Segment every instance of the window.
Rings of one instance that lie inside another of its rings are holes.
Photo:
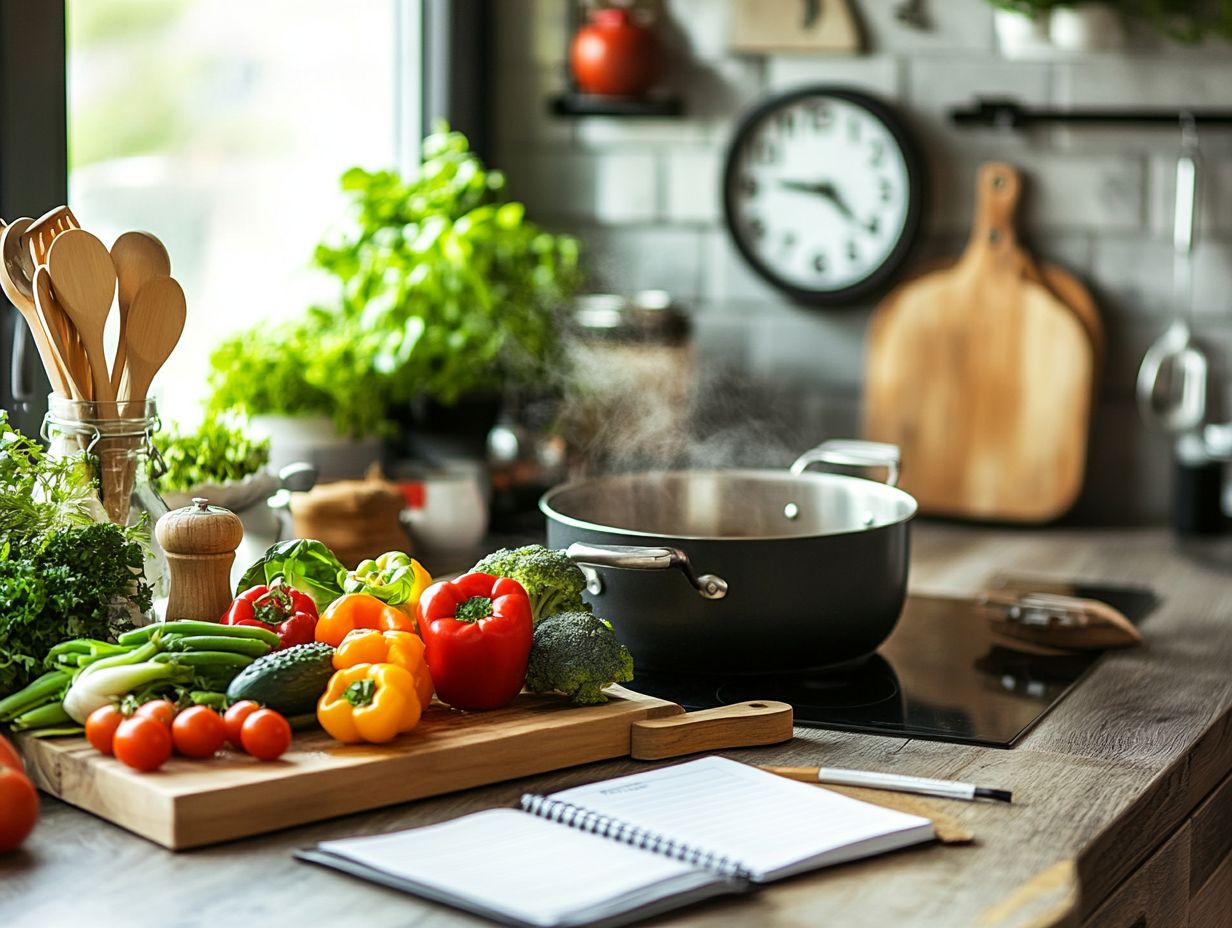
[[[336,282],[311,267],[313,247],[346,212],[338,178],[348,166],[404,166],[419,137],[419,4],[413,0],[294,0],[67,0],[69,202],[81,223],[109,244],[125,229],[149,230],[163,240],[188,299],[188,321],[181,342],[155,385],[165,419],[196,421],[205,390],[209,353],[222,336],[262,318],[277,319],[297,314],[312,302],[332,302]]]

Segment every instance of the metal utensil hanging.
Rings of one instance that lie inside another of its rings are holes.
[[[1191,115],[1182,117],[1181,152],[1177,162],[1174,233],[1173,291],[1174,319],[1167,329],[1146,351],[1137,377],[1137,393],[1140,410],[1146,419],[1175,434],[1185,433],[1201,427],[1206,415],[1206,399],[1209,364],[1206,356],[1193,340],[1190,322],[1193,303],[1193,246],[1196,206],[1198,159],[1198,141],[1196,125]]]

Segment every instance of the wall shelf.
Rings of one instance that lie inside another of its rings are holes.
[[[1044,124],[1060,124],[1094,126],[1134,125],[1173,128],[1188,123],[1198,127],[1232,127],[1232,109],[1160,107],[1124,108],[1088,108],[1062,109],[1026,107],[1011,98],[977,98],[973,105],[949,109],[950,121],[959,126],[1022,129]]]
[[[572,117],[595,116],[648,118],[667,118],[680,116],[684,113],[683,99],[678,96],[653,96],[641,98],[602,96],[570,91],[552,98],[549,102],[551,112],[557,116]]]

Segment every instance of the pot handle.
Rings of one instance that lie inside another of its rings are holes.
[[[899,475],[900,453],[898,446],[892,444],[861,440],[829,440],[802,454],[790,467],[790,474],[798,476],[814,463],[820,463],[851,467],[884,467],[887,472],[885,483],[890,486],[896,486]]]
[[[676,548],[603,545],[575,543],[566,548],[566,555],[580,565],[590,565],[640,570],[659,570],[679,568],[691,584],[703,598],[715,600],[724,598],[728,591],[728,583],[721,578],[710,574],[697,575],[684,551]],[[597,594],[603,589],[599,577],[588,575],[588,591]]]

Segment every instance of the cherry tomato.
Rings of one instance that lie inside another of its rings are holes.
[[[172,749],[172,736],[169,728],[157,719],[149,716],[135,715],[121,722],[114,735],[113,746],[115,757],[128,766],[144,771],[156,770],[170,757]]]
[[[162,699],[145,702],[136,710],[135,715],[152,717],[169,727],[176,715],[176,708],[170,701]]]
[[[272,760],[282,755],[290,744],[292,736],[291,727],[285,718],[275,711],[268,709],[259,709],[247,717],[243,722],[241,732],[243,749],[252,756],[262,760]]]
[[[118,707],[109,704],[94,710],[87,718],[85,726],[86,737],[90,744],[99,751],[107,755],[113,755],[113,741],[117,727],[124,721],[124,717]]]
[[[3,735],[0,735],[0,768],[9,767],[24,775],[25,770],[21,757]]]
[[[175,748],[180,754],[190,757],[200,758],[209,757],[222,747],[226,739],[226,725],[222,717],[214,710],[206,706],[194,706],[179,713],[172,723],[171,730]]]
[[[0,853],[13,850],[20,846],[33,828],[38,816],[39,802],[36,790],[28,778],[20,771],[0,765]]]
[[[238,749],[242,747],[241,728],[247,717],[261,708],[256,702],[249,700],[241,700],[228,708],[224,717],[227,741]]]

